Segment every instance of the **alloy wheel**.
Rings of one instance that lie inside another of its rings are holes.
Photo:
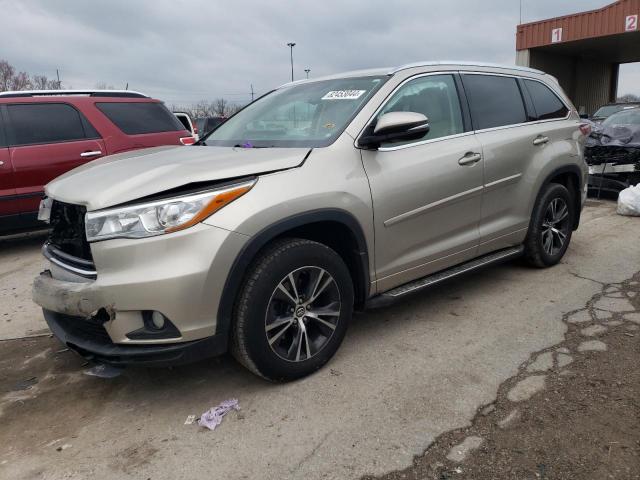
[[[265,318],[265,333],[271,349],[282,359],[293,362],[300,362],[310,359],[325,347],[336,329],[340,316],[341,307],[340,292],[334,278],[324,269],[314,266],[305,266],[288,273],[278,284],[271,295]]]
[[[543,220],[541,238],[542,236],[542,245],[544,250],[547,254],[552,256],[557,254],[564,246],[569,230],[569,210],[566,201],[562,198],[557,197],[552,200],[547,207]]]

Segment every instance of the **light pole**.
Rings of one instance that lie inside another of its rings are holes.
[[[293,47],[297,44],[293,42],[291,42],[286,44],[289,48],[290,47],[291,68],[291,80],[293,83],[294,79],[293,60]]]
[[[304,70],[306,74],[306,77],[308,80],[309,76],[310,69],[308,68]]]

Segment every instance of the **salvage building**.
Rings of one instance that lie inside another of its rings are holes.
[[[517,52],[516,61],[518,65],[535,68],[555,76],[581,113],[593,114],[597,107],[616,100],[620,64],[640,61],[640,30],[639,26],[640,0],[620,0],[600,9],[533,22],[518,25],[517,30],[516,47]]]

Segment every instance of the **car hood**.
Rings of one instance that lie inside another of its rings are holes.
[[[45,190],[47,195],[59,201],[86,206],[89,211],[120,204],[179,187],[200,182],[210,182],[282,170],[300,166],[308,154],[309,148],[239,148],[199,146],[170,146],[137,150],[101,158],[70,171],[49,183]]]
[[[636,148],[640,147],[640,125],[628,125],[624,124],[616,125],[609,125],[605,126],[601,124],[595,124],[592,132],[588,137],[585,145],[587,148],[592,147],[631,147]]]

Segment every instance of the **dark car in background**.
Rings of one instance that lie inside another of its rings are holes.
[[[592,115],[591,120],[595,122],[601,122],[607,118],[615,113],[640,106],[640,103],[612,103],[600,107],[596,112]]]
[[[207,117],[205,118],[198,118],[195,120],[197,128],[200,133],[200,137],[205,137],[203,136],[216,128],[227,120],[227,117]]]
[[[160,101],[132,91],[86,91],[56,90],[48,91],[0,92],[0,234],[46,226],[37,221],[37,213],[45,184],[73,168],[101,157],[131,150],[166,145],[192,144],[195,140],[182,124]]]
[[[640,183],[640,107],[633,107],[618,112],[611,115],[600,124],[595,124],[592,132],[587,139],[585,146],[585,159],[589,166],[589,188],[599,196],[603,192],[616,194],[627,187]]]

